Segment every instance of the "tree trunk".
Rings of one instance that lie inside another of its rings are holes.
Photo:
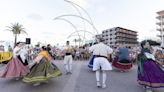
[[[77,40],[75,39],[74,38],[75,45],[76,47],[76,44]]]
[[[17,40],[17,34],[15,34],[15,36],[14,47],[16,46]]]

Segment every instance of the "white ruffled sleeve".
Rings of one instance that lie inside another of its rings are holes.
[[[34,62],[39,63],[43,57],[44,56],[37,56],[34,60]]]

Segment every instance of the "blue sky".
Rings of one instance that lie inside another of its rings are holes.
[[[21,35],[19,36],[19,40],[24,41],[25,37],[29,37],[32,39],[32,43],[35,43],[39,41],[45,43],[60,44],[64,44],[70,34],[76,30],[70,25],[70,24],[65,21],[59,20],[52,20],[56,17],[65,14],[74,14],[79,15],[79,14],[73,6],[63,0],[0,0],[0,12],[1,10],[0,19],[0,40],[13,40],[14,37],[13,37],[12,33],[5,31],[6,27],[11,25],[11,23],[19,22],[18,23],[22,24],[28,34],[29,35]],[[114,27],[118,26],[133,30],[138,32],[138,35],[139,41],[145,39],[157,39],[156,35],[159,33],[155,30],[158,26],[156,24],[157,20],[155,17],[157,16],[156,12],[162,10],[164,10],[164,0],[69,0],[76,3],[84,8],[88,12],[92,19],[94,24],[98,30],[99,34],[103,30]],[[78,18],[72,17],[62,17],[72,22],[78,29],[79,30],[84,30],[84,24],[82,20]],[[89,24],[85,23],[85,29],[88,31],[92,32],[93,34],[97,34],[96,33]],[[71,40],[75,38],[78,38],[77,34],[73,34],[75,35],[71,37],[67,40]],[[88,39],[92,38],[92,35],[86,33],[86,39]],[[87,19],[88,19],[87,15],[81,10],[82,15]],[[83,33],[79,34],[83,35]]]

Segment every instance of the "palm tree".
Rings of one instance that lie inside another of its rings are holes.
[[[13,23],[15,24],[11,24],[11,26],[7,26],[8,29],[7,30],[12,32],[13,33],[15,37],[14,46],[16,45],[17,41],[17,37],[18,35],[23,33],[27,34],[22,25],[18,23]]]

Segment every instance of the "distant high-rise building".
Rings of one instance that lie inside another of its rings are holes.
[[[102,37],[105,41],[105,44],[110,45],[108,46],[114,47],[120,45],[124,45],[128,47],[132,47],[138,44],[137,39],[137,33],[138,32],[134,31],[120,27],[115,27],[113,28],[104,30],[103,32],[102,30],[102,34],[96,35],[97,39],[98,37]]]
[[[161,38],[161,46],[164,47],[164,10],[157,12],[158,16],[156,17],[158,20],[158,22],[156,24],[160,27],[156,29],[160,32],[159,38],[160,36]],[[163,36],[162,37],[162,35],[163,35]]]

